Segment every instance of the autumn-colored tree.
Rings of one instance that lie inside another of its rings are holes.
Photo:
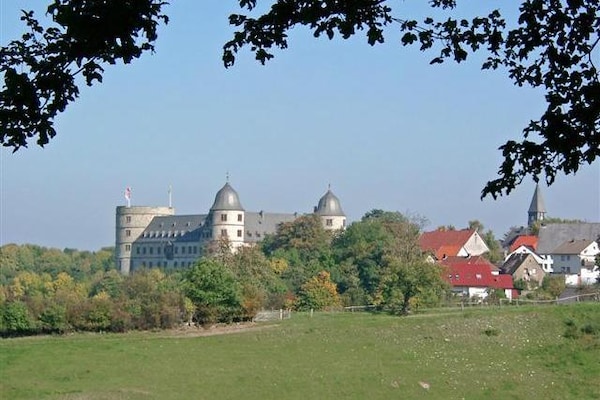
[[[308,309],[320,310],[339,307],[341,306],[341,300],[336,287],[335,283],[332,282],[329,272],[325,271],[321,271],[315,276],[311,278],[302,286],[296,302],[296,308],[300,310],[310,310]]]

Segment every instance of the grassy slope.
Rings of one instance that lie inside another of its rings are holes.
[[[296,314],[292,319],[263,330],[208,337],[166,337],[161,333],[134,333],[122,335],[77,335],[66,337],[7,339],[0,341],[0,398],[13,399],[240,399],[387,399],[391,398],[480,399],[585,399],[600,398],[600,341],[599,337],[585,336],[576,340],[562,337],[566,327],[564,321],[570,318],[578,326],[590,323],[600,329],[600,304],[540,308],[512,308],[443,315],[419,315],[406,318],[364,314],[316,314],[314,318]],[[430,390],[423,389],[418,382],[430,383]]]

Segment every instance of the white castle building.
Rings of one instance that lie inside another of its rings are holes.
[[[279,224],[293,221],[298,217],[298,213],[270,213],[262,211],[256,212],[245,211],[236,192],[228,182],[217,193],[208,214],[192,215],[176,215],[173,207],[120,206],[116,207],[116,263],[122,274],[126,274],[140,267],[153,267],[174,268],[191,266],[201,255],[202,249],[207,243],[223,238],[227,239],[233,249],[259,242],[265,235],[275,233]],[[314,213],[319,216],[325,229],[330,230],[344,229],[346,225],[346,218],[338,199],[329,188],[314,208]]]

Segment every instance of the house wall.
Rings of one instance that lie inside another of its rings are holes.
[[[489,252],[489,248],[485,243],[483,239],[476,231],[467,241],[463,247],[468,253],[468,254],[473,256],[480,255],[484,253]]]
[[[540,264],[537,263],[533,256],[528,256],[525,260],[513,274],[513,280],[521,279],[529,283],[529,289],[533,289],[536,287],[540,286],[545,275],[545,272]]]

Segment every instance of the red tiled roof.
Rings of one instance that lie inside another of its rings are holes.
[[[493,275],[490,267],[483,264],[477,264],[455,263],[449,265],[444,277],[452,286],[469,287],[487,287],[499,289],[509,289],[513,288],[513,281],[511,275]]]
[[[419,245],[423,251],[430,251],[435,254],[436,258],[441,259],[444,255],[449,256],[457,256],[460,250],[475,232],[474,230],[464,229],[466,230],[439,230],[428,232],[424,232],[419,238]]]
[[[509,249],[511,253],[515,251],[516,249],[522,245],[530,248],[535,251],[536,251],[538,242],[538,240],[537,236],[529,235],[521,235],[516,238],[511,245]]]
[[[466,257],[454,256],[442,258],[438,262],[444,265],[460,264],[477,265],[483,265],[489,267],[493,271],[499,271],[499,268],[484,257],[480,255],[478,256],[472,256]]]

